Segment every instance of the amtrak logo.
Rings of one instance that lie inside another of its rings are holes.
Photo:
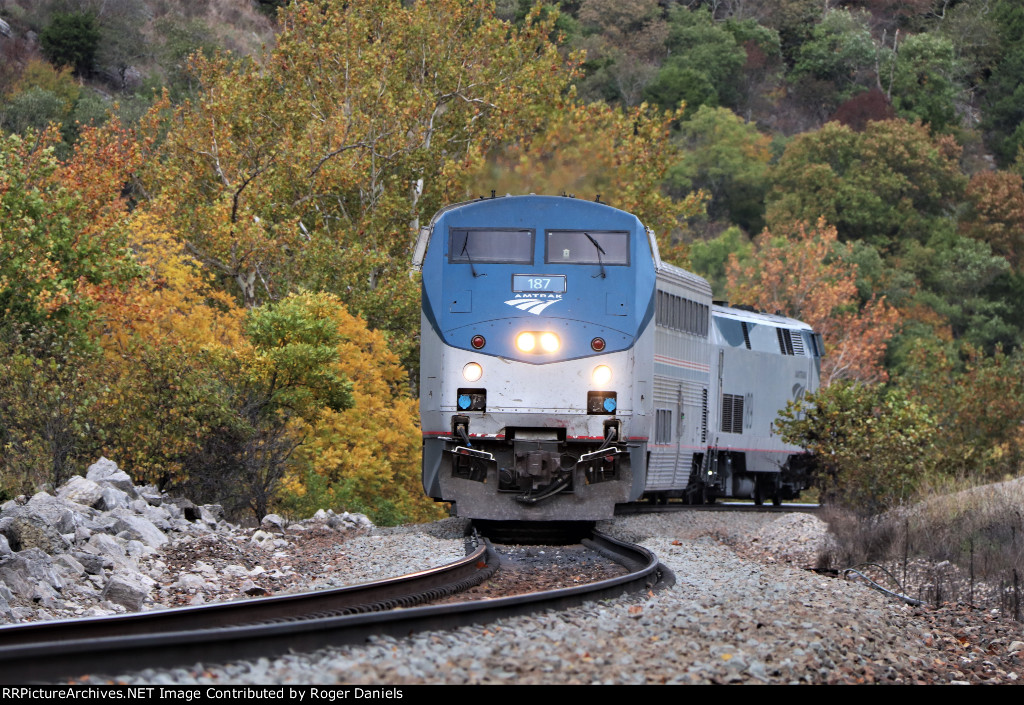
[[[521,297],[505,301],[506,304],[535,315],[539,315],[547,308],[560,300],[560,297],[554,298],[552,294],[547,298],[540,298],[535,296],[525,297]]]

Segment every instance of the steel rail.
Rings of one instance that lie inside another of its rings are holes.
[[[282,621],[230,626],[179,627],[175,630],[114,636],[105,625],[101,636],[80,632],[72,639],[53,638],[57,631],[49,632],[46,641],[13,645],[4,636],[22,631],[44,633],[43,624],[0,628],[0,683],[46,682],[89,674],[115,674],[140,670],[280,655],[293,651],[310,651],[329,646],[364,643],[371,635],[407,636],[418,631],[451,629],[546,609],[562,609],[589,601],[671,584],[675,579],[651,551],[595,533],[590,546],[628,567],[629,574],[587,585],[497,599],[345,615],[303,617],[293,615]],[[172,612],[182,615],[195,610],[197,615],[215,604],[199,607],[148,613],[157,616]],[[132,620],[119,617],[80,621],[86,622],[127,624]],[[497,555],[488,546],[486,564],[497,564]],[[262,608],[274,597],[250,601],[255,609]],[[477,564],[485,562],[474,552]]]
[[[615,516],[621,516],[639,514],[684,512],[688,511],[752,513],[799,513],[820,514],[824,508],[820,505],[806,504],[783,504],[779,506],[759,505],[743,503],[720,503],[701,505],[692,505],[681,503],[670,503],[666,505],[640,502],[616,505]]]
[[[313,615],[326,616],[378,611],[420,604],[483,582],[497,569],[497,560],[488,560],[488,546],[475,537],[467,540],[467,556],[448,564],[398,577],[340,588],[178,608],[92,618],[59,620],[0,627],[0,647],[50,642],[200,630],[254,623],[308,618]]]

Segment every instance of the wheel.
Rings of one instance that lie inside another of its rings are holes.
[[[764,503],[764,496],[762,487],[759,479],[755,479],[755,483],[754,494],[753,498],[755,506],[762,506]]]
[[[701,503],[705,505],[712,505],[715,503],[716,497],[710,493],[707,484],[702,484],[701,493]]]
[[[780,495],[777,491],[772,497],[772,502],[773,506],[778,507],[782,505],[782,500]]]

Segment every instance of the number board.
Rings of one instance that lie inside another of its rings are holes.
[[[520,293],[532,293],[536,292],[555,293],[565,293],[566,289],[566,279],[565,275],[547,275],[515,274],[513,277],[513,292]]]

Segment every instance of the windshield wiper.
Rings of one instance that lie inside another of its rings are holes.
[[[596,278],[599,276],[606,279],[606,275],[601,255],[606,253],[596,239],[586,232],[582,233],[587,237],[597,250],[600,269],[599,275],[593,275],[592,278]]]
[[[471,272],[474,278],[481,276],[487,276],[484,274],[478,274],[475,269],[472,259],[468,251],[468,246],[469,234],[467,233],[460,256],[465,255],[465,256],[471,267]]]

